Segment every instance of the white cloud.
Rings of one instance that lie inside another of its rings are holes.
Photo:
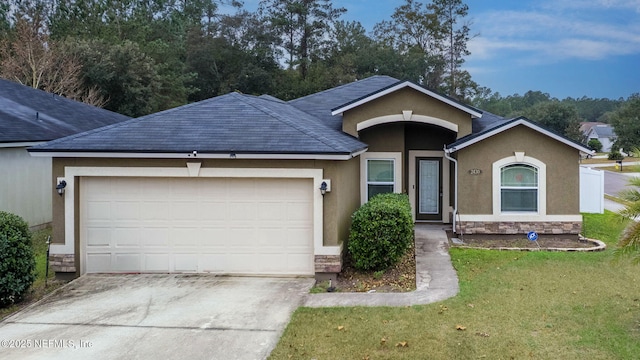
[[[471,40],[468,45],[474,59],[483,60],[506,56],[511,57],[513,61],[529,64],[536,63],[550,63],[573,59],[596,60],[619,55],[640,54],[640,13],[626,13],[622,17],[618,11],[614,16],[606,12],[606,7],[627,9],[636,6],[640,9],[640,0],[629,0],[589,1],[589,4],[599,5],[598,16],[593,16],[593,12],[579,9],[574,3],[587,3],[587,1],[559,0],[554,12],[537,9],[530,11],[491,11],[483,14],[474,20],[474,29],[480,30],[480,36]],[[566,8],[571,5],[571,11],[558,11]]]

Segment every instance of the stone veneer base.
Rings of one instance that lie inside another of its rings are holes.
[[[569,234],[576,235],[581,232],[582,225],[582,221],[574,222],[512,222],[484,222],[465,221],[458,222],[457,226],[458,233],[465,234],[526,234],[531,231],[535,231],[539,234]]]
[[[57,273],[76,273],[75,260],[75,256],[72,254],[49,254],[49,260],[51,269]]]
[[[340,273],[341,271],[342,259],[341,255],[315,255],[315,273]]]

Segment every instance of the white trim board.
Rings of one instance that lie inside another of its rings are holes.
[[[356,127],[358,132],[364,129],[378,125],[383,124],[408,121],[417,123],[430,124],[435,125],[458,133],[458,125],[454,123],[441,119],[429,116],[412,114],[410,116],[406,116],[403,114],[396,114],[394,115],[388,115],[374,118],[358,123]]]
[[[186,177],[193,177],[193,171],[190,172],[187,166],[183,167],[82,167],[66,166],[65,170],[64,179],[67,183],[64,195],[65,227],[65,244],[51,244],[51,254],[65,254],[70,255],[75,254],[75,220],[76,216],[75,197],[76,178],[81,177]],[[342,244],[337,246],[323,246],[323,197],[318,189],[323,181],[323,169],[285,169],[263,168],[201,168],[197,174],[198,178],[212,178],[219,177],[232,178],[236,177],[245,178],[251,177],[256,178],[308,178],[313,180],[313,231],[314,255],[340,255],[342,251]],[[80,264],[81,273],[84,268],[84,264]]]
[[[350,104],[337,108],[331,112],[333,116],[340,114],[376,99],[383,97],[389,94],[405,88],[410,88],[417,91],[434,98],[457,109],[467,113],[473,117],[478,118],[482,117],[482,113],[459,103],[451,99],[438,94],[409,81],[405,81],[382,91],[376,92],[371,95]]]
[[[451,148],[446,149],[447,153],[452,153],[474,144],[519,125],[523,125],[527,127],[543,134],[576,149],[577,150],[589,154],[594,154],[594,151],[575,143],[564,137],[547,130],[533,123],[527,119],[521,117],[503,126],[499,126],[481,135],[459,144]]]
[[[124,158],[147,159],[229,159],[233,160],[238,159],[293,160],[349,160],[367,151],[366,148],[359,151],[348,154],[259,154],[237,153],[218,153],[214,154],[208,153],[189,152],[179,153],[153,153],[131,152],[90,152],[76,151],[72,152],[56,151],[30,151],[29,154],[34,157],[81,158]]]

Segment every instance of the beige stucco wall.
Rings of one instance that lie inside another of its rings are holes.
[[[516,152],[524,152],[526,156],[535,158],[546,164],[547,177],[546,181],[547,191],[546,195],[547,215],[558,215],[579,214],[579,152],[575,149],[527,127],[520,125],[456,152],[459,163],[459,214],[492,214],[492,164],[496,161],[511,156]],[[472,169],[481,169],[481,175],[472,175],[468,173]]]
[[[24,146],[16,148],[0,148],[0,210],[21,216],[31,226],[46,224],[52,221],[51,199],[54,192],[54,183],[51,177],[51,158],[31,157]]]
[[[359,204],[359,158],[346,161],[303,160],[238,160],[198,159],[198,162],[202,162],[202,168],[212,167],[221,168],[278,168],[323,169],[323,178],[332,179],[332,191],[324,196],[323,243],[326,247],[338,245],[347,239],[350,222],[350,216]],[[54,158],[53,163],[53,177],[64,176],[64,166],[118,167],[175,167],[186,168],[187,159],[120,159]],[[64,243],[64,199],[56,194],[53,198],[53,232],[52,241],[59,244]],[[76,209],[79,205],[79,189],[82,185],[81,180],[76,187]],[[79,220],[75,220],[76,243],[79,241]]]
[[[471,133],[472,129],[471,116],[467,113],[422,93],[410,88],[405,88],[395,92],[374,100],[343,113],[343,131],[354,136],[358,136],[357,128],[357,124],[364,121],[382,116],[402,114],[403,111],[411,110],[414,114],[423,115],[445,120],[458,125],[458,138],[462,137]]]
[[[405,125],[401,123],[393,123],[391,124],[386,124],[362,130],[360,133],[360,140],[368,145],[368,152],[405,152]]]

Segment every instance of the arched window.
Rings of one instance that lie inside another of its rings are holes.
[[[538,212],[538,196],[539,190],[538,173],[538,169],[533,166],[525,164],[513,164],[502,167],[500,171],[500,203],[502,212]]]

